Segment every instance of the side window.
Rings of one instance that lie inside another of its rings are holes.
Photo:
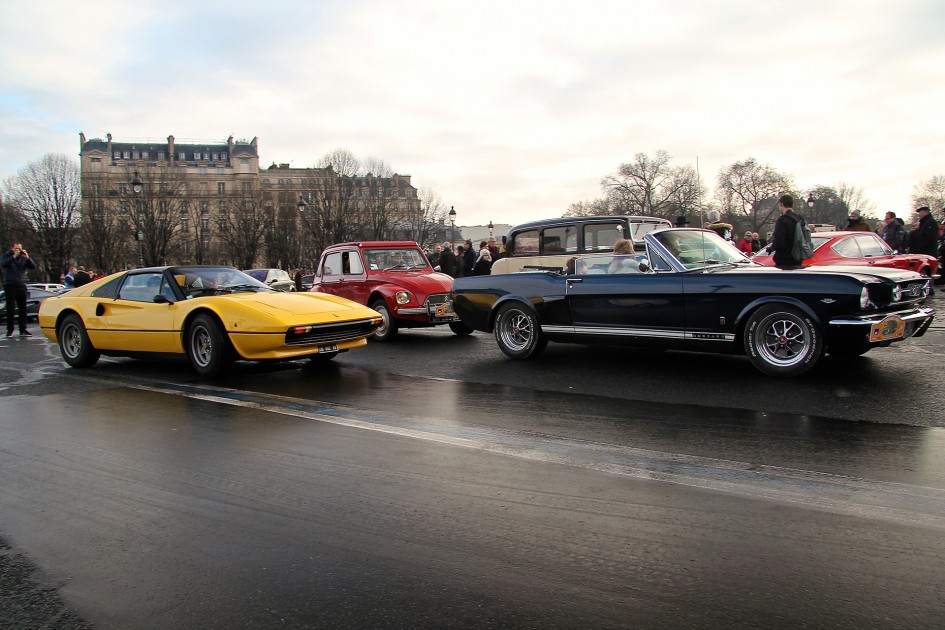
[[[345,252],[346,260],[346,269],[345,273],[352,275],[363,275],[364,270],[359,253],[357,251]]]
[[[530,230],[518,233],[513,237],[512,248],[512,256],[522,256],[537,255],[539,252],[539,234],[537,229],[535,230]]]
[[[552,255],[577,252],[577,234],[575,226],[561,226],[545,229],[542,233],[542,253]]]
[[[887,255],[882,246],[880,239],[874,238],[872,234],[866,234],[862,235],[858,235],[854,237],[864,257],[879,257]]]
[[[121,299],[140,302],[153,302],[154,297],[161,292],[162,275],[158,273],[141,273],[127,276],[119,291],[118,298]]]
[[[605,224],[589,224],[584,226],[583,239],[585,252],[593,252],[612,251],[617,240],[626,238],[624,226],[619,223],[607,223]]]
[[[172,287],[169,285],[165,279],[162,279],[160,290],[160,294],[162,295],[170,301],[175,301],[178,299],[174,294]]]
[[[861,257],[861,253],[855,239],[849,237],[841,240],[832,246],[832,249],[840,256],[851,258],[857,258]]]
[[[321,273],[322,276],[337,275],[341,273],[342,267],[342,252],[334,252],[325,257]]]

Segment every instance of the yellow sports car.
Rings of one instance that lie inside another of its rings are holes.
[[[136,269],[115,274],[43,301],[39,313],[39,324],[45,336],[59,345],[64,360],[72,367],[94,366],[101,354],[122,356],[187,355],[199,375],[212,378],[234,360],[280,360],[307,357],[316,362],[326,361],[354,347],[362,346],[382,322],[378,312],[349,300],[325,294],[277,292],[231,266],[176,266]]]

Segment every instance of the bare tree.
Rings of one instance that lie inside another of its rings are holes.
[[[591,216],[602,216],[609,215],[614,213],[607,198],[600,198],[598,199],[572,203],[562,216],[568,217]]]
[[[316,168],[331,168],[334,173],[338,176],[343,176],[354,177],[362,173],[361,163],[352,152],[346,149],[338,148],[322,157],[316,164]]]
[[[416,241],[424,250],[431,248],[438,242],[443,240],[440,228],[443,224],[446,214],[446,208],[439,194],[427,187],[421,189],[418,193],[419,203],[413,210],[409,212],[406,221],[407,239]]]
[[[126,221],[122,221],[110,206],[108,182],[102,177],[88,176],[95,181],[84,182],[83,205],[77,261],[89,267],[106,273],[120,269],[127,260],[127,245],[129,235],[133,229]]]
[[[221,254],[232,264],[242,269],[253,268],[263,243],[263,237],[269,225],[273,222],[273,212],[265,209],[262,204],[262,198],[252,186],[247,186],[246,189],[231,192],[224,198],[220,200],[220,211],[217,216],[216,230],[220,243]]]
[[[816,186],[811,190],[806,198],[801,197],[795,204],[809,223],[830,224],[841,228],[845,223],[850,210],[848,203],[837,189],[829,186]]]
[[[864,218],[868,218],[876,219],[876,208],[874,204],[866,198],[863,189],[847,183],[842,182],[837,186],[837,191],[839,198],[846,206],[844,214],[840,216],[837,225],[842,226],[847,218],[847,213],[853,209],[858,209]]]
[[[743,161],[734,163],[719,170],[717,183],[716,196],[724,215],[731,217],[734,223],[742,223],[746,218],[751,231],[761,231],[764,226],[772,224],[776,218],[777,211],[776,198],[793,189],[791,177],[781,173],[769,165],[759,164],[753,157]]]
[[[673,167],[669,165],[672,156],[660,149],[652,158],[643,153],[637,153],[634,157],[634,161],[620,165],[617,175],[605,177],[601,184],[607,195],[611,207],[616,214],[639,214],[670,218],[681,209],[699,206],[704,195],[704,189],[693,167]]]
[[[47,154],[38,160],[29,163],[19,171],[17,175],[7,179],[4,185],[4,196],[7,202],[18,209],[28,221],[35,233],[36,244],[25,245],[39,264],[45,277],[56,279],[74,256],[80,221],[81,182],[78,166],[65,154]]]
[[[301,198],[305,203],[304,209],[300,218],[304,229],[310,237],[313,248],[312,258],[316,257],[323,249],[331,244],[353,240],[359,237],[359,224],[352,219],[357,219],[354,191],[354,177],[337,177],[331,168],[326,176],[307,179],[302,184]]]
[[[3,202],[2,194],[0,194],[0,234],[10,242],[0,243],[0,247],[4,251],[11,245],[13,241],[31,243],[33,238],[34,232],[27,219],[19,209],[10,204]]]
[[[914,187],[911,199],[914,208],[926,206],[930,208],[934,214],[941,210],[945,210],[945,176],[937,175],[928,180],[924,180]]]
[[[133,228],[132,236],[137,239],[139,263],[144,266],[165,265],[181,225],[182,211],[191,193],[187,188],[185,181],[179,170],[165,166],[149,167],[139,170],[129,166],[126,174],[129,182],[137,175],[141,183],[139,192],[134,190],[135,186],[120,184],[118,188],[119,212]],[[207,196],[207,191],[197,191],[203,196]]]

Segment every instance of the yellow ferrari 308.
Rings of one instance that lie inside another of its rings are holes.
[[[64,361],[73,368],[93,366],[101,355],[120,356],[186,355],[200,376],[216,376],[234,360],[282,360],[306,357],[315,362],[329,361],[339,353],[363,345],[382,322],[378,312],[346,299],[319,293],[278,292],[234,268],[222,266],[173,266],[136,269],[114,274],[44,301],[39,311],[39,324],[45,337],[58,344]]]

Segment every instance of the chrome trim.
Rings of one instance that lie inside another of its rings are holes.
[[[928,307],[917,307],[915,312],[911,312],[903,313],[903,311],[882,313],[850,319],[834,319],[829,321],[829,325],[846,326],[860,326],[877,324],[883,321],[886,317],[893,316],[898,316],[906,322],[910,322],[918,320],[923,320],[934,315],[935,309]]]
[[[645,329],[589,327],[563,326],[552,326],[544,325],[540,328],[545,332],[552,334],[576,334],[621,337],[643,337],[680,339],[687,338],[688,334],[680,331]]]
[[[411,315],[425,315],[428,313],[428,309],[426,307],[414,308],[395,308],[396,314]]]

